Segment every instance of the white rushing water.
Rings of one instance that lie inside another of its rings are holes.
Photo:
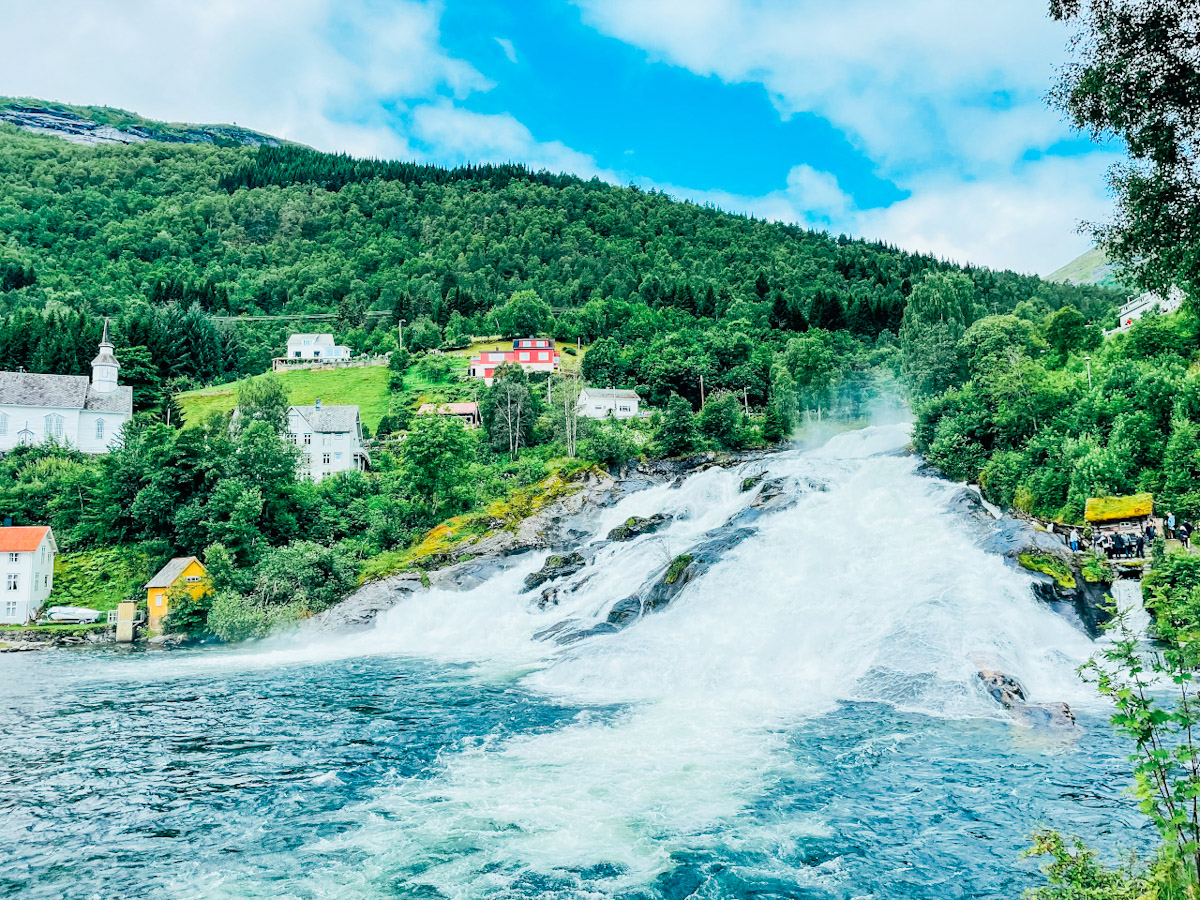
[[[766,835],[742,812],[776,782],[805,780],[811,773],[788,747],[788,729],[804,719],[834,712],[841,701],[883,701],[909,711],[942,717],[998,716],[999,711],[975,678],[981,665],[1019,677],[1033,701],[1089,702],[1073,670],[1095,647],[1086,637],[1033,599],[1026,576],[979,550],[944,507],[954,487],[915,475],[912,459],[876,456],[907,443],[905,425],[840,434],[818,451],[788,453],[729,471],[714,469],[631,496],[600,516],[594,539],[632,515],[669,512],[674,522],[661,533],[603,547],[560,595],[559,605],[541,609],[521,583],[546,557],[529,558],[472,591],[425,591],[385,614],[369,634],[283,654],[391,653],[473,665],[477,678],[520,684],[564,703],[594,708],[564,727],[463,746],[443,756],[436,778],[395,779],[360,811],[360,827],[312,849],[334,861],[311,873],[315,893],[354,897],[383,873],[400,872],[451,897],[501,896],[530,872],[570,885],[573,874],[604,863],[612,874],[587,882],[605,894],[646,884],[670,868],[673,855],[719,839],[725,844],[788,842],[826,827],[816,818],[778,824]],[[563,645],[536,635],[566,618],[582,627],[603,620],[612,604],[659,578],[669,562],[746,507],[756,494],[739,490],[748,471],[785,478],[798,503],[755,521],[756,534],[731,550],[668,606],[621,631]],[[819,868],[788,873],[791,879],[835,877]]]

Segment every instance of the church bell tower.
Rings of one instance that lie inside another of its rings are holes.
[[[114,346],[109,342],[108,329],[108,318],[104,322],[104,330],[97,357],[91,361],[92,371],[92,388],[98,393],[110,393],[118,388],[118,374],[120,365],[113,353]]]

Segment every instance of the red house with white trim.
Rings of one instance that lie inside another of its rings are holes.
[[[504,363],[520,365],[526,372],[542,371],[552,373],[559,371],[561,358],[553,339],[543,338],[514,339],[512,350],[481,351],[480,355],[470,360],[468,374],[472,377],[481,378],[489,387],[492,383],[495,369]]]

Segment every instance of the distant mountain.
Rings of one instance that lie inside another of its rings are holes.
[[[105,107],[75,106],[25,98],[0,97],[0,122],[7,122],[29,132],[56,136],[73,143],[88,145],[115,143],[128,145],[148,141],[199,144],[233,147],[280,146],[283,142],[274,137],[234,125],[169,124],[150,121],[128,111]]]
[[[1092,248],[1046,277],[1046,280],[1059,283],[1079,285],[1095,285],[1119,289],[1126,288],[1116,275],[1116,265],[1109,260],[1104,251],[1098,248]]]

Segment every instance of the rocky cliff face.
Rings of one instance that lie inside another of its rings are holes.
[[[154,141],[232,146],[278,146],[281,141],[270,136],[232,125],[163,125],[147,122],[143,124],[115,126],[101,122],[69,109],[51,106],[15,105],[0,107],[0,120],[32,133],[56,136],[73,143],[92,145],[115,143],[126,144]]]

